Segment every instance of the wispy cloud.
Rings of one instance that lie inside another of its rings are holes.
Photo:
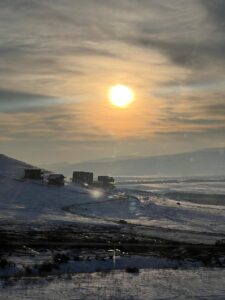
[[[159,0],[109,0],[57,1],[35,0],[26,1],[16,0],[0,1],[0,112],[1,140],[37,140],[45,142],[52,140],[85,142],[94,141],[104,143],[104,141],[150,139],[158,135],[168,134],[173,135],[185,133],[196,135],[201,133],[205,140],[208,133],[211,138],[211,132],[218,136],[218,142],[224,132],[224,90],[225,74],[224,70],[225,48],[224,23],[225,5],[223,0],[173,0],[169,1]],[[125,113],[116,113],[109,107],[106,97],[109,85],[121,82],[132,86],[136,93],[136,103],[129,112],[129,116]]]
[[[0,91],[0,111],[3,112],[14,112],[29,111],[36,108],[44,108],[52,105],[56,105],[62,103],[62,100],[45,95],[35,94],[17,91],[1,90]]]

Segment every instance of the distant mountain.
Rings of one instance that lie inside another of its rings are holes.
[[[211,149],[205,149],[186,153],[167,155],[143,157],[121,158],[112,158],[95,161],[91,161],[74,164],[64,163],[66,164],[47,166],[53,171],[61,172],[68,176],[71,176],[73,171],[76,170],[93,171],[96,175],[107,174],[117,176],[140,176],[145,175],[161,177],[159,176],[173,176],[175,177],[186,176],[211,175],[225,175],[225,148],[213,148]]]

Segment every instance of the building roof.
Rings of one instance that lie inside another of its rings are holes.
[[[35,167],[31,168],[26,168],[23,170],[28,171],[42,171],[42,169],[38,168],[33,168]]]
[[[66,177],[62,174],[50,174],[48,177],[48,179],[53,179],[51,180],[64,178]]]

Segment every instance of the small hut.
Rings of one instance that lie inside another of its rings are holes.
[[[115,181],[113,177],[107,176],[98,176],[98,181],[94,183],[96,184],[93,185],[100,187],[104,189],[113,189],[115,188],[114,184],[114,180]]]
[[[85,184],[92,184],[93,182],[93,173],[91,172],[78,171],[74,171],[73,173],[73,177],[72,180],[74,183]]]
[[[113,177],[107,176],[98,176],[98,182],[102,183],[103,185],[114,184],[114,180],[115,181]]]
[[[61,174],[50,174],[48,177],[48,184],[51,185],[55,185],[60,186],[64,185],[65,181],[64,183],[65,176]]]
[[[26,179],[41,180],[42,178],[42,170],[37,168],[28,168],[24,169],[24,178]]]

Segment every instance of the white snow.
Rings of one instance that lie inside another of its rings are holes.
[[[28,168],[32,167],[32,166],[28,164],[17,160],[9,157],[2,154],[0,154],[0,176],[5,176],[21,178],[24,176],[24,168]]]
[[[33,278],[1,282],[1,300],[13,300],[17,299],[30,300],[30,299],[37,300],[59,300],[63,299],[72,300],[80,300],[89,299],[94,300],[103,299],[126,300],[131,300],[180,299],[210,299],[223,300],[225,296],[225,269],[200,269],[185,269],[181,270],[163,269],[157,269],[141,270],[140,274],[130,274],[122,271],[106,272],[102,273],[82,274],[69,275],[57,277],[52,276],[47,278]]]
[[[102,191],[92,191],[75,184],[68,183],[64,186],[48,186],[45,181],[23,180],[24,168],[31,166],[0,154],[0,226],[7,225],[10,229],[15,224],[25,225],[32,228],[57,226],[66,224],[99,223],[118,225],[118,221],[122,219],[127,221],[128,225],[122,224],[124,232],[131,232],[130,223],[134,233],[141,236],[146,235],[192,242],[212,243],[225,237],[225,204],[221,201],[220,205],[213,201],[214,195],[225,195],[225,183],[220,180],[213,182],[184,182],[170,183],[166,182],[143,184],[120,185],[120,190],[113,193],[125,192],[130,196],[126,199],[118,199]],[[40,300],[79,299],[128,299],[215,299],[222,300],[225,296],[225,269],[202,268],[185,261],[182,267],[177,261],[164,258],[135,256],[131,257],[126,257],[117,258],[115,262],[111,259],[100,262],[96,260],[88,261],[70,261],[66,264],[61,264],[59,269],[55,272],[61,276],[36,277],[0,280],[1,300],[28,299]],[[171,192],[177,192],[198,194],[212,196],[212,203],[195,203],[191,201],[183,200],[177,206],[177,200],[167,198],[166,193]],[[34,258],[22,256],[11,256],[9,260],[16,261],[16,267],[11,266],[1,270],[1,276],[24,274],[24,266],[35,263]],[[146,268],[140,270],[140,274],[130,274],[120,270],[115,270],[111,272],[86,273],[73,274],[77,272],[93,272],[97,267],[103,270],[114,268],[123,269],[128,266]],[[36,255],[37,260],[44,259],[50,254]]]
[[[225,206],[209,205],[204,205],[196,203],[182,201],[181,205],[177,205],[177,201],[164,197],[165,192],[179,190],[197,192],[201,189],[205,194],[215,192],[219,188],[221,194],[225,195],[225,182],[205,183],[182,183],[170,184],[162,182],[161,186],[152,184],[146,186],[135,184],[135,189],[129,185],[120,186],[121,189],[134,196],[127,199],[111,199],[106,193],[97,191],[90,191],[77,185],[70,183],[60,187],[56,186],[48,186],[44,181],[26,180],[22,179],[23,175],[23,169],[28,165],[2,155],[0,157],[0,223],[3,224],[7,223],[11,224],[15,223],[28,224],[31,226],[36,226],[42,224],[49,226],[75,222],[97,222],[109,224],[118,220],[123,219],[130,223],[140,225],[145,225],[145,227],[138,226],[135,230],[140,233],[167,238],[176,238],[184,240],[191,240],[212,243],[219,239],[223,238],[225,234]],[[147,192],[144,198],[141,192],[136,190],[137,189]],[[158,194],[151,194],[151,192],[157,190]],[[169,228],[177,231],[168,232]]]

